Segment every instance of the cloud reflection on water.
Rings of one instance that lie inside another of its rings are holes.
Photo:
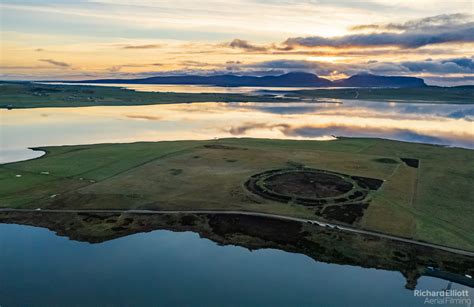
[[[415,118],[438,117],[448,117],[452,118],[474,120],[474,108],[470,105],[439,104],[419,103],[404,103],[369,101],[340,100],[329,103],[324,102],[322,103],[314,102],[285,104],[279,103],[240,103],[228,104],[229,108],[256,110],[267,113],[278,114],[301,114],[342,115],[355,114],[359,116],[401,118],[405,119],[409,117]]]
[[[252,135],[252,130],[260,130],[262,129],[279,131],[288,138],[319,139],[319,140],[332,139],[339,136],[352,137],[359,137],[382,138],[412,142],[433,144],[462,147],[470,148],[474,148],[474,142],[472,136],[442,135],[436,136],[420,133],[406,129],[387,128],[347,126],[341,125],[315,126],[306,125],[302,126],[293,126],[286,124],[271,125],[263,123],[246,123],[240,126],[234,126],[225,130],[234,136],[248,136]]]
[[[172,140],[207,139],[229,137],[258,137],[265,138],[331,140],[331,135],[353,137],[373,137],[415,142],[420,142],[470,148],[474,148],[474,125],[473,121],[474,108],[469,105],[442,105],[352,101],[342,101],[341,103],[206,103],[112,107],[61,108],[1,110],[0,140],[2,149],[0,153],[1,161],[11,161],[11,154],[6,159],[9,150],[24,150],[28,147],[54,145]]]

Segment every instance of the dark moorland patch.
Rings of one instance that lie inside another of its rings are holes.
[[[171,172],[169,173],[176,176],[179,175],[184,171],[181,169],[170,169],[169,171]]]
[[[323,198],[339,196],[350,191],[354,187],[351,183],[338,176],[332,174],[317,172],[305,172],[300,171],[296,172],[287,172],[267,177],[264,182],[266,188],[279,194],[288,195],[292,195],[303,198]]]
[[[417,168],[419,167],[419,161],[418,159],[410,158],[400,158],[406,165],[410,167]]]
[[[221,236],[225,236],[233,234],[242,234],[259,238],[268,241],[279,243],[287,243],[300,241],[301,235],[301,223],[275,219],[269,219],[264,217],[237,215],[214,214],[209,216],[209,224],[212,229],[212,231]]]
[[[373,160],[380,163],[389,164],[398,164],[399,162],[393,159],[387,158],[378,158]]]
[[[366,188],[372,190],[377,190],[380,188],[384,181],[379,179],[356,176],[354,176],[350,177],[355,180],[361,187]]]
[[[367,210],[368,204],[366,203],[360,203],[356,204],[352,204],[343,206],[327,206],[321,214],[325,219],[329,220],[333,220],[348,224],[353,224],[360,219],[363,215],[366,208]]]
[[[383,182],[378,179],[355,176],[351,177],[347,175],[339,173],[307,168],[300,168],[298,169],[276,169],[253,175],[245,182],[245,187],[251,192],[265,198],[275,201],[289,203],[294,203],[307,206],[320,206],[328,204],[337,204],[342,205],[360,202],[366,198],[370,190],[377,190]]]
[[[186,214],[181,217],[181,224],[185,226],[191,226],[195,225],[197,221],[197,217],[194,215],[190,214]]]

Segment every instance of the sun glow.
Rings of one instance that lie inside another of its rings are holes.
[[[158,74],[213,74],[257,74],[297,71],[309,71],[332,80],[361,72],[385,75],[399,75],[473,80],[472,51],[474,44],[468,34],[440,37],[444,32],[436,28],[420,33],[427,25],[417,26],[425,20],[435,20],[448,28],[458,24],[456,31],[465,31],[472,20],[460,13],[469,11],[473,7],[466,1],[465,7],[460,3],[448,7],[445,2],[434,0],[429,10],[421,12],[415,2],[403,4],[403,12],[393,12],[393,3],[383,1],[345,4],[328,2],[235,0],[230,3],[212,0],[204,0],[197,3],[182,1],[116,1],[108,0],[86,1],[21,1],[5,0],[0,4],[2,23],[1,27],[0,78],[30,80],[81,80],[85,79],[146,77]],[[382,34],[387,31],[398,34],[388,37]],[[448,41],[453,37],[468,37],[457,41]]]
[[[307,58],[308,61],[323,62],[329,62],[333,63],[338,61],[346,59],[346,57],[338,56],[312,56]]]

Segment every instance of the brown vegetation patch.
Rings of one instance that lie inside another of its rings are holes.
[[[301,223],[297,222],[253,216],[239,215],[214,214],[209,216],[209,224],[213,232],[224,237],[231,235],[239,234],[257,237],[264,240],[279,243],[283,243],[298,242],[301,238]]]
[[[373,190],[377,190],[380,188],[384,181],[379,179],[365,177],[355,176],[350,177],[355,180],[358,184],[360,186],[363,188]]]
[[[393,159],[387,158],[377,158],[379,159],[375,159],[373,160],[380,163],[389,164],[398,164],[399,162]]]
[[[371,190],[375,190],[379,188],[383,182],[382,180],[371,178],[353,176],[353,177],[343,174],[329,171],[306,168],[281,169],[271,170],[251,176],[245,184],[246,188],[253,193],[267,199],[280,202],[293,203],[309,206],[318,206],[339,204],[342,205],[358,203],[364,201]]]
[[[283,195],[292,195],[305,198],[323,198],[339,196],[350,191],[353,187],[352,183],[346,181],[339,176],[321,172],[297,171],[295,172],[286,172],[281,174],[277,174],[269,177],[265,180],[264,185],[270,190]]]
[[[325,208],[321,215],[326,219],[333,220],[348,224],[352,224],[359,220],[363,215],[365,210],[369,205],[365,203],[360,203],[358,204],[353,204],[342,206],[329,206]]]
[[[410,158],[400,158],[406,165],[410,167],[417,168],[419,167],[419,161],[418,159]]]

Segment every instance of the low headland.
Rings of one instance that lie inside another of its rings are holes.
[[[428,86],[412,88],[321,88],[305,90],[281,90],[261,91],[256,94],[210,93],[143,92],[112,86],[48,84],[29,82],[10,82],[0,81],[0,108],[7,109],[69,107],[108,106],[130,106],[164,104],[211,102],[309,102],[328,102],[328,98],[334,100],[341,99],[407,102],[445,104],[474,104],[474,86],[449,87],[436,87]]]

